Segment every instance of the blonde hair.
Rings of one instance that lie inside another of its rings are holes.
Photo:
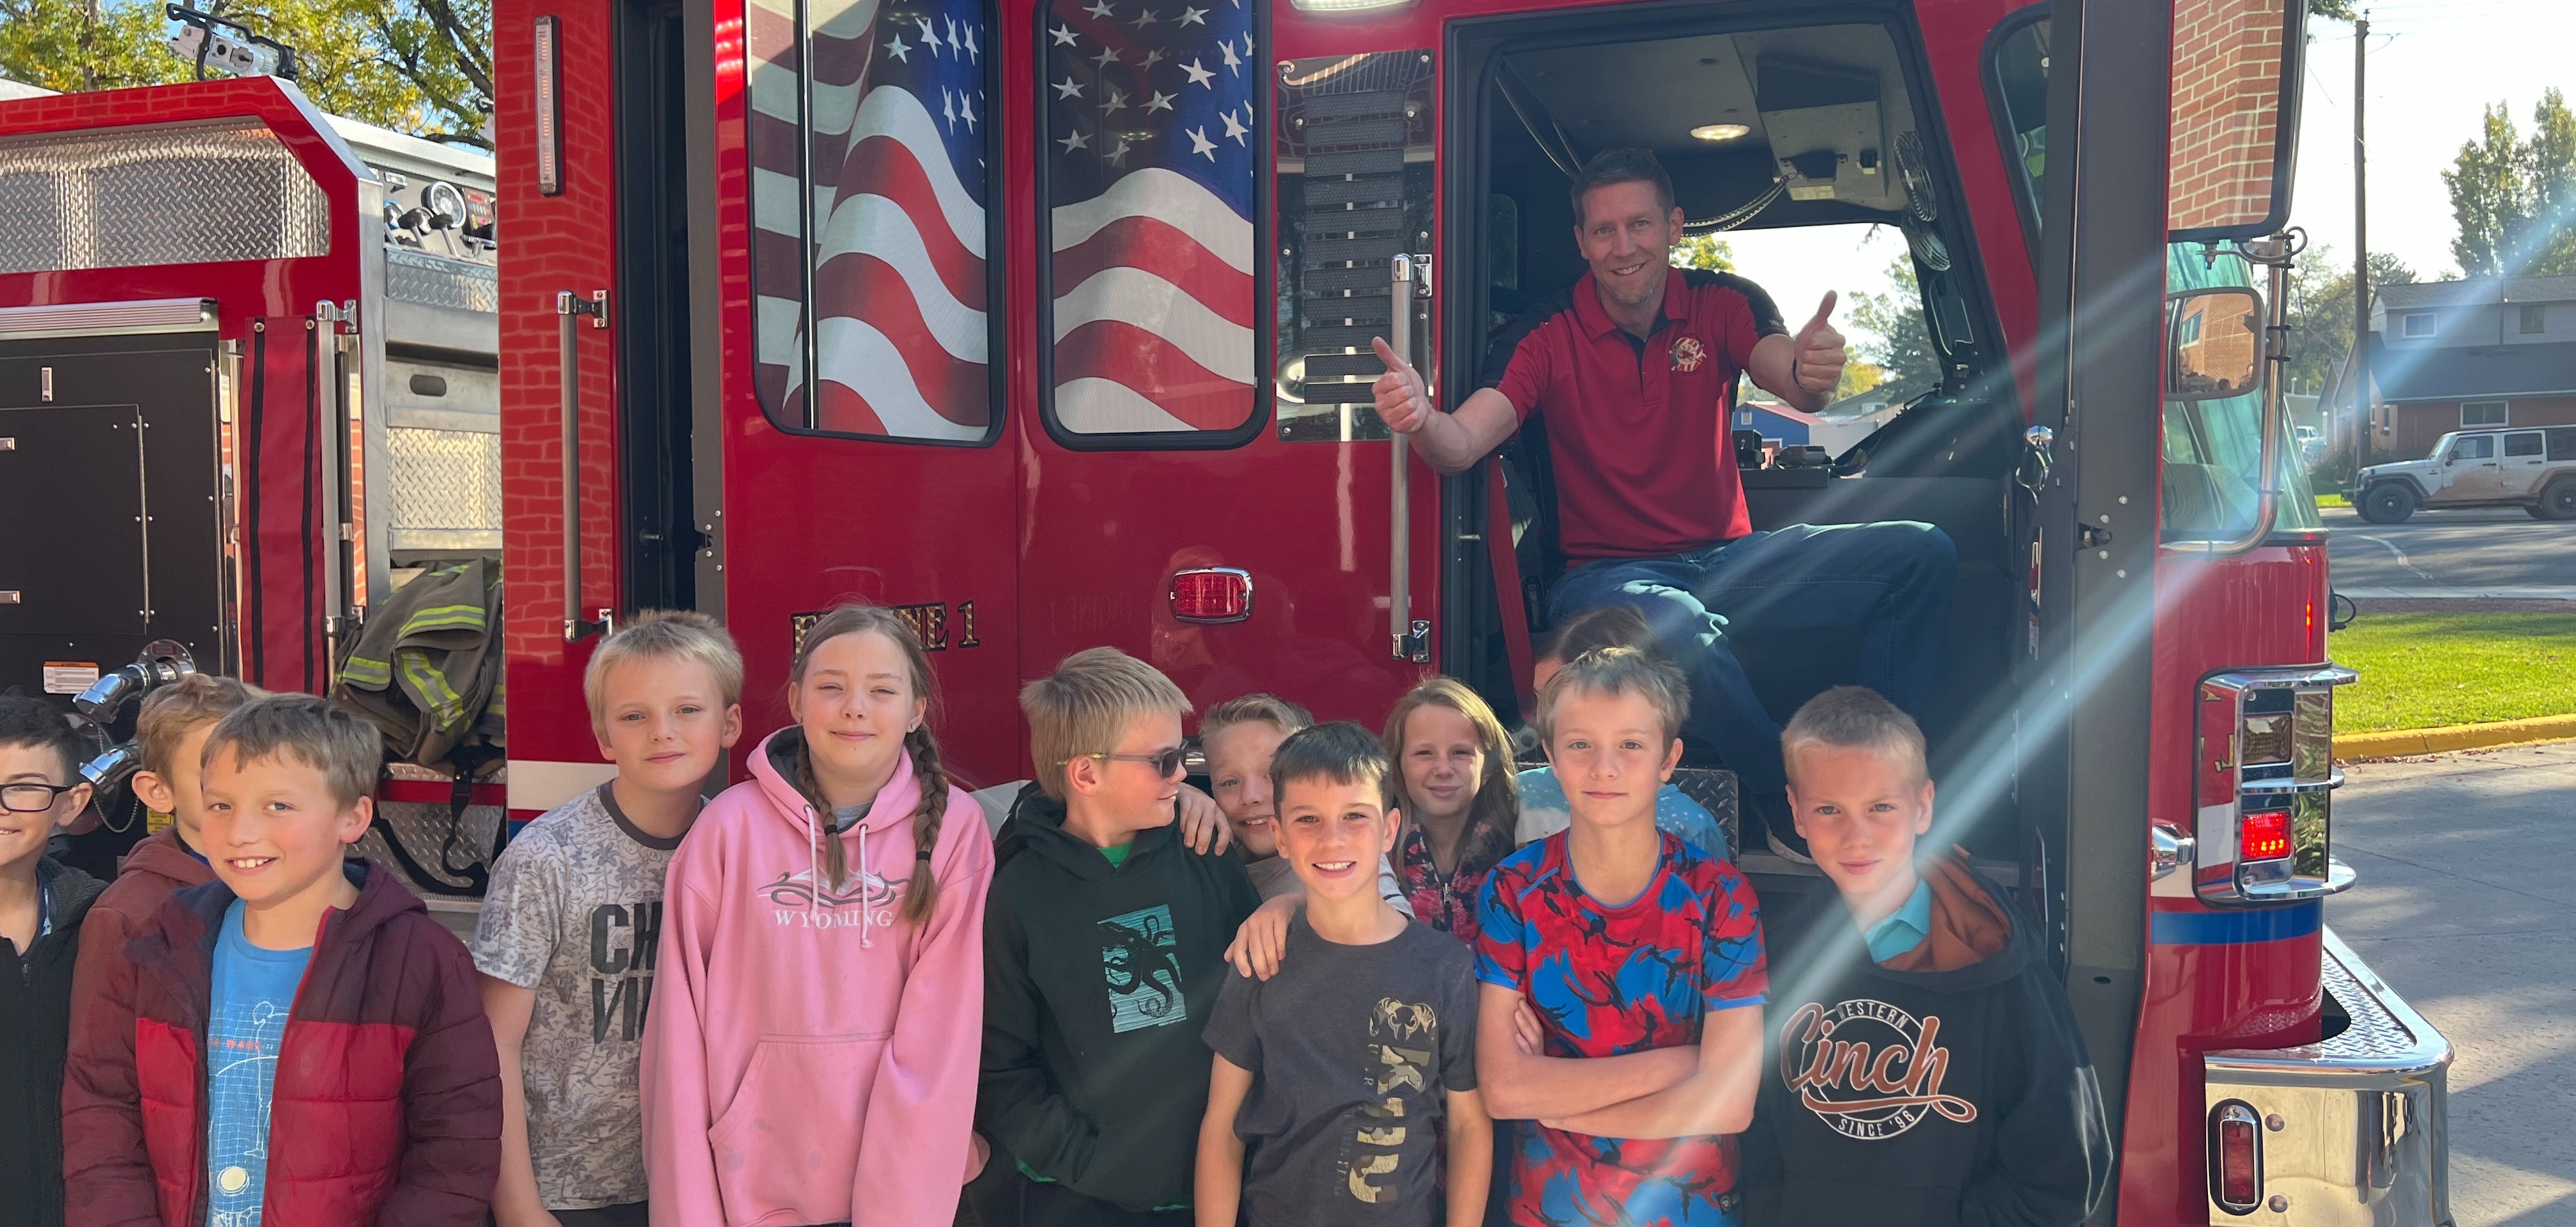
[[[1397,702],[1390,714],[1381,740],[1392,766],[1386,790],[1409,822],[1418,811],[1402,774],[1408,723],[1413,714],[1426,707],[1441,707],[1457,713],[1475,729],[1484,754],[1483,772],[1471,805],[1468,828],[1460,840],[1459,867],[1478,870],[1491,867],[1514,849],[1519,813],[1516,766],[1508,734],[1487,702],[1464,682],[1444,675],[1423,680]]]
[[[1910,767],[1917,782],[1929,779],[1926,740],[1915,720],[1878,693],[1866,687],[1849,685],[1830,688],[1804,703],[1780,734],[1784,765],[1793,782],[1797,774],[1797,754],[1802,749],[1814,746],[1868,750],[1897,760]]]
[[[1024,684],[1018,699],[1031,730],[1031,752],[1037,766],[1037,781],[1049,799],[1065,801],[1066,767],[1077,757],[1114,752],[1129,722],[1138,716],[1168,713],[1186,716],[1193,708],[1181,690],[1157,669],[1112,647],[1097,647],[1069,655],[1053,674]]]
[[[1244,723],[1269,723],[1285,734],[1292,735],[1315,725],[1311,713],[1302,706],[1271,693],[1252,693],[1211,706],[1200,719],[1200,735],[1202,744],[1227,728]]]
[[[593,652],[584,672],[583,689],[595,732],[605,732],[606,676],[617,664],[640,659],[671,659],[703,665],[716,679],[721,704],[727,708],[741,702],[746,668],[733,638],[714,618],[694,610],[647,610],[637,612],[631,620],[607,636]]]
[[[201,767],[229,753],[241,767],[273,758],[287,759],[321,772],[334,801],[345,808],[372,794],[383,765],[380,731],[348,709],[321,697],[294,692],[264,695],[231,711],[218,721],[203,750]]]
[[[899,914],[903,921],[918,924],[928,920],[939,892],[931,858],[943,826],[950,785],[927,714],[922,724],[904,733],[901,745],[912,761],[920,796],[913,817],[915,868]],[[913,692],[932,710],[937,706],[934,675],[914,628],[890,608],[848,603],[826,613],[806,631],[791,660],[789,689],[800,686],[816,650],[824,643],[843,636],[874,632],[892,641],[905,656]],[[792,781],[821,821],[833,813],[813,769],[811,747],[803,736],[798,739]],[[846,855],[838,837],[823,841],[823,869],[829,885],[838,886],[847,874]]]
[[[268,693],[232,678],[194,672],[154,691],[142,701],[137,717],[136,738],[142,759],[141,768],[168,782],[181,744],[197,730],[217,723],[227,714]]]
[[[1688,683],[1679,669],[1646,650],[1632,647],[1612,647],[1591,650],[1566,663],[1539,695],[1537,724],[1543,741],[1552,746],[1555,738],[1555,710],[1564,697],[1578,690],[1608,695],[1633,694],[1643,697],[1656,712],[1667,740],[1677,735],[1689,709]]]

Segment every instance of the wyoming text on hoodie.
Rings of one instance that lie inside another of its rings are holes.
[[[656,1227],[776,1227],[849,1221],[863,1204],[871,1227],[947,1227],[973,1163],[971,1133],[983,991],[982,929],[994,857],[979,807],[953,786],[937,841],[924,860],[912,837],[921,784],[908,754],[858,821],[834,831],[790,781],[803,732],[793,726],[769,736],[750,757],[751,777],[710,801],[670,863],[656,983],[646,1025],[641,1075],[652,1220]],[[915,874],[932,872],[939,887],[933,913],[918,926],[899,919]],[[849,877],[824,881],[824,840],[841,840]]]

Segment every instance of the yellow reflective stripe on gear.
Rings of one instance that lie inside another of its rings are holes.
[[[429,712],[443,729],[460,719],[462,714],[462,698],[449,685],[445,677],[429,664],[425,653],[407,650],[400,654],[405,680],[429,706]]]
[[[342,670],[342,679],[347,682],[372,688],[380,688],[391,683],[392,677],[392,666],[390,662],[353,657],[346,661]]]

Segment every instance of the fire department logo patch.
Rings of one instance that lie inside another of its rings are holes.
[[[1670,351],[1671,370],[1687,373],[1696,371],[1707,359],[1707,350],[1696,337],[1684,336],[1675,342]]]
[[[1789,1091],[1833,1130],[1855,1140],[1884,1140],[1903,1134],[1934,1111],[1960,1125],[1975,1121],[1978,1113],[1974,1103],[1941,1091],[1951,1054],[1936,1043],[1941,1021],[1936,1015],[1919,1020],[1898,1007],[1868,998],[1825,1006],[1810,1001],[1794,1013],[1779,1033],[1781,1072]]]

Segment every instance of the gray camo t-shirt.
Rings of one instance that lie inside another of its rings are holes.
[[[506,848],[493,870],[472,950],[478,971],[535,992],[534,1010],[522,1046],[521,1071],[527,1104],[530,1149],[540,1196],[548,1209],[587,1209],[648,1199],[637,1074],[644,1020],[653,982],[667,866],[681,840],[653,837],[633,827],[617,809],[608,783],[534,819]]]

